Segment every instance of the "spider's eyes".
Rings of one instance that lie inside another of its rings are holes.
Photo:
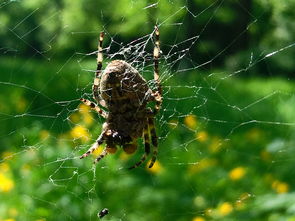
[[[135,152],[137,148],[137,145],[133,143],[129,144],[125,144],[123,147],[123,149],[127,154],[131,154]]]
[[[118,132],[114,132],[113,134],[112,132],[112,137],[114,138],[121,139],[121,137]]]

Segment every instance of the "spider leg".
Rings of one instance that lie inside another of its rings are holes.
[[[148,119],[149,129],[151,136],[152,145],[154,146],[153,153],[151,161],[149,165],[149,168],[151,168],[154,164],[156,160],[158,152],[158,137],[157,137],[154,123],[154,119],[153,117],[149,117]]]
[[[104,118],[107,118],[108,114],[108,113],[103,110],[98,106],[94,103],[86,99],[82,98],[79,100],[81,101],[86,105],[90,107],[90,108],[94,110],[100,115]]]
[[[103,57],[102,49],[102,45],[104,37],[104,32],[102,32],[101,31],[98,45],[97,60],[97,67],[95,72],[95,76],[92,89],[93,94],[93,98],[101,105],[105,107],[105,102],[100,98],[99,91],[100,80],[102,67]]]
[[[127,169],[132,169],[136,168],[142,164],[146,159],[150,152],[150,143],[149,143],[150,141],[149,130],[147,122],[144,128],[144,140],[145,152],[141,158],[140,161],[139,161],[133,166]]]
[[[160,33],[158,27],[159,26],[155,26],[155,45],[153,53],[154,67],[154,80],[157,86],[157,91],[153,93],[153,96],[156,102],[154,109],[154,114],[157,114],[159,111],[161,107],[162,103],[162,87],[160,83],[159,74],[159,59],[161,51],[160,48],[160,43],[159,39]]]
[[[117,150],[116,146],[111,146],[107,143],[106,147],[105,147],[98,157],[97,157],[93,163],[96,164],[98,162],[108,154],[111,153],[109,154],[114,154]]]
[[[85,152],[81,157],[80,155],[80,159],[82,159],[88,156],[92,153],[94,153],[92,152],[100,146],[98,145],[101,145],[103,143],[104,139],[103,140],[104,134],[105,133],[102,133],[94,144],[89,148],[87,152]]]
[[[93,163],[96,164],[98,162],[108,154],[107,148],[104,148],[104,149],[101,154],[97,157]]]

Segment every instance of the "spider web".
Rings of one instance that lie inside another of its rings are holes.
[[[241,57],[231,56],[231,52],[236,45],[240,44],[244,34],[264,21],[265,10],[253,16],[240,1],[234,1],[250,18],[248,24],[211,54],[210,44],[206,41],[208,33],[224,11],[226,5],[225,1],[213,1],[202,8],[194,9],[188,0],[164,17],[156,18],[161,34],[160,80],[163,87],[163,106],[156,118],[156,126],[159,137],[159,159],[151,170],[144,166],[130,171],[126,169],[138,160],[143,152],[142,143],[135,155],[127,156],[121,149],[114,155],[108,156],[96,165],[92,164],[94,158],[90,156],[82,160],[78,159],[100,135],[103,119],[78,101],[82,97],[92,100],[91,90],[96,64],[96,51],[83,51],[78,44],[75,51],[67,51],[61,56],[56,52],[60,46],[56,40],[59,34],[55,31],[47,33],[48,37],[41,42],[47,47],[41,49],[33,44],[37,30],[49,25],[63,13],[58,7],[46,12],[47,2],[37,7],[33,4],[21,13],[13,25],[6,23],[4,15],[0,24],[10,42],[0,47],[1,86],[0,127],[1,134],[0,185],[0,220],[98,220],[97,214],[104,208],[109,208],[109,213],[104,220],[190,220],[199,221],[216,219],[221,220],[249,219],[260,220],[279,217],[294,218],[294,182],[290,168],[294,163],[294,79],[286,77],[277,77],[276,69],[271,64],[277,56],[288,63],[286,57],[293,57],[295,41],[284,41],[260,52],[255,45],[248,46]],[[104,68],[110,60],[123,59],[133,65],[148,82],[150,88],[155,89],[153,78],[153,29],[148,30],[145,26],[154,27],[146,21],[137,32],[145,33],[130,41],[121,40],[121,30],[110,30],[102,8],[99,15],[105,35],[104,46]],[[96,42],[100,30],[93,28],[86,31],[73,28],[65,38],[80,39],[92,37],[93,41],[92,48],[96,48]],[[3,1],[0,5],[0,10],[23,8],[19,1]],[[188,23],[205,20],[201,25],[183,36],[184,28]],[[146,4],[141,10],[153,10],[161,6],[160,2]],[[41,16],[45,10],[47,16],[37,24],[30,24],[31,18]],[[261,71],[262,67],[266,67],[268,77],[257,77],[254,73]],[[208,55],[201,58],[195,57],[196,50]],[[131,7],[135,7],[133,1],[125,1]],[[125,16],[118,24],[125,24]],[[93,156],[99,155],[100,147]],[[216,29],[215,35],[223,31]],[[171,0],[168,5],[177,4]],[[61,32],[69,28],[65,26]],[[170,40],[164,43],[162,39]],[[25,48],[30,48],[28,53]]]

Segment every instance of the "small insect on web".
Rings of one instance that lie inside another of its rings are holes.
[[[104,208],[104,209],[100,211],[97,215],[99,218],[102,218],[108,214],[109,214],[109,210],[106,208]]]
[[[102,131],[95,143],[91,146],[89,150],[80,157],[81,159],[90,155],[101,144],[106,143],[106,146],[102,152],[96,159],[94,163],[99,161],[109,153],[115,153],[117,149],[116,146],[122,146],[124,151],[129,154],[134,153],[137,148],[137,139],[143,135],[145,152],[139,161],[129,169],[135,168],[139,166],[144,162],[151,151],[150,140],[153,147],[153,151],[149,169],[153,166],[156,160],[158,151],[158,139],[156,133],[154,121],[155,116],[160,110],[162,102],[162,89],[159,78],[159,58],[160,54],[159,29],[155,26],[154,34],[155,36],[155,45],[153,53],[154,69],[154,79],[156,86],[155,92],[149,87],[146,80],[141,76],[137,70],[124,60],[112,60],[102,72],[102,65],[103,59],[102,46],[104,35],[103,31],[100,34],[97,56],[97,66],[92,91],[95,103],[83,98],[79,99],[86,105],[89,106],[106,120],[102,127]],[[154,109],[147,107],[148,102],[155,102]]]

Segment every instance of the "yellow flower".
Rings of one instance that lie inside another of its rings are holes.
[[[159,162],[158,159],[154,164],[152,168],[148,168],[148,167],[150,163],[150,162],[147,163],[147,167],[145,167],[149,170],[148,171],[154,174],[157,174],[163,171],[163,167],[162,166]]]
[[[7,151],[6,151],[2,153],[2,159],[9,160],[7,159],[12,159],[14,157],[15,153]]]
[[[94,150],[92,154],[95,158],[99,156],[103,150],[103,148],[104,147],[100,146],[98,147]]]
[[[74,124],[78,124],[81,119],[85,125],[89,125],[88,126],[92,124],[94,120],[93,121],[92,113],[89,111],[91,110],[90,107],[84,104],[80,104],[82,105],[79,105],[79,113],[73,113],[70,115],[70,119]]]
[[[275,180],[272,184],[272,188],[278,193],[280,194],[285,193],[289,191],[289,185],[287,183],[279,181],[280,180]]]
[[[39,135],[41,139],[42,140],[43,140],[49,137],[50,135],[50,133],[46,130],[41,130],[39,134]]]
[[[212,139],[212,141],[209,146],[208,149],[213,153],[214,153],[218,152],[221,148],[222,142],[220,138],[216,136]]]
[[[185,125],[191,129],[195,129],[197,125],[197,119],[195,115],[187,115],[184,119],[184,121]]]
[[[244,176],[246,173],[246,169],[243,167],[237,167],[233,169],[229,172],[229,175],[230,179],[234,181],[239,180],[244,177]]]
[[[4,175],[5,174],[0,173],[0,192],[8,192],[12,190],[14,186],[14,184],[13,180],[10,179]]]
[[[7,218],[9,219],[5,219],[4,221],[15,221],[15,219],[11,218]]]
[[[69,118],[70,118],[71,122],[73,122],[75,124],[79,123],[80,119],[80,114],[78,113],[72,113]]]
[[[208,133],[205,131],[200,131],[196,133],[196,139],[200,142],[204,142],[208,140]]]
[[[286,183],[281,182],[277,187],[276,190],[278,193],[284,193],[288,192],[289,188],[289,185]]]
[[[218,210],[218,214],[222,216],[225,216],[229,214],[233,211],[233,207],[231,203],[227,202],[225,202],[220,205],[219,206],[217,210]]]
[[[194,217],[192,221],[205,221],[205,219],[203,217],[197,216],[195,217]]]
[[[257,142],[262,137],[263,133],[260,129],[256,128],[254,128],[250,130],[245,134],[247,139],[252,142]]]
[[[79,107],[79,112],[82,114],[89,113],[90,109],[90,107],[84,104],[80,104]]]
[[[196,173],[208,168],[209,168],[217,164],[217,160],[215,159],[203,158],[205,159],[203,159],[199,162],[195,164],[190,166],[189,169],[189,173]]]
[[[2,172],[3,173],[8,172],[10,169],[9,164],[5,163],[1,163],[0,166],[0,174]]]
[[[87,125],[89,126],[90,125],[93,123],[93,118],[91,113],[89,112],[87,112],[83,114],[83,122]]]
[[[83,141],[88,141],[90,136],[90,135],[87,129],[84,127],[80,125],[75,126],[70,132],[70,135],[75,139],[81,139]]]
[[[18,212],[16,208],[11,208],[8,210],[9,216],[16,217],[18,214]]]

